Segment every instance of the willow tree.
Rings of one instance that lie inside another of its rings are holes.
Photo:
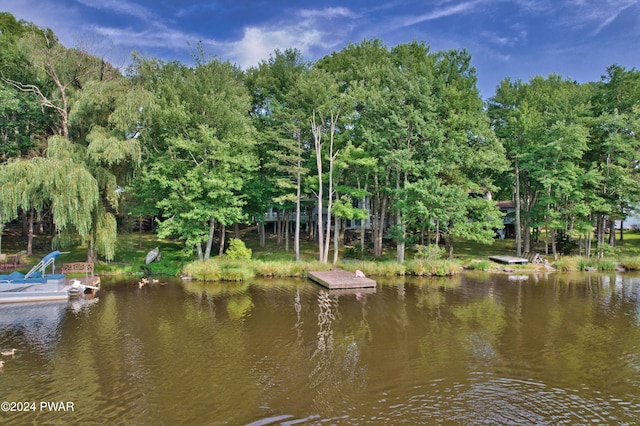
[[[51,209],[53,221],[60,237],[65,232],[78,232],[88,244],[87,259],[95,262],[99,253],[109,260],[114,257],[116,240],[116,219],[119,180],[130,174],[139,161],[140,151],[136,136],[145,122],[144,117],[148,98],[130,87],[130,83],[121,76],[119,71],[100,58],[91,55],[81,49],[66,49],[50,30],[26,32],[17,44],[25,54],[32,72],[33,80],[21,81],[14,75],[3,75],[3,82],[38,99],[44,110],[52,110],[57,120],[43,157],[36,156],[20,163],[33,177],[26,181],[33,182],[28,190],[23,190],[23,199],[19,205],[37,213],[46,207]],[[76,185],[49,191],[47,186],[41,186],[38,175],[41,166],[52,172],[42,176],[61,182],[53,171],[66,166],[70,175],[77,173],[83,176]],[[21,167],[11,164],[0,170],[5,179],[11,179],[13,167]],[[93,188],[97,188],[98,203],[87,203],[84,198],[94,198]],[[85,209],[76,213],[64,211],[60,204],[68,204],[70,209]],[[8,203],[7,211],[12,212],[16,204]],[[82,194],[83,187],[87,194]]]
[[[78,154],[77,163],[88,170],[95,178],[100,191],[100,203],[93,212],[93,226],[86,240],[88,248],[88,258],[96,260],[98,253],[108,258],[113,258],[116,241],[116,216],[119,212],[119,201],[122,190],[129,182],[141,161],[141,148],[138,136],[146,131],[150,123],[151,115],[155,109],[155,99],[149,92],[134,84],[130,79],[114,78],[106,80],[91,80],[86,83],[82,91],[75,96],[70,113],[70,128]]]
[[[39,212],[49,203],[56,227],[61,231],[73,230],[83,237],[89,236],[93,226],[93,212],[99,207],[99,193],[97,181],[85,168],[79,167],[68,149],[68,141],[58,137],[50,141],[49,156],[45,158],[19,159],[10,161],[0,167],[0,215],[8,221],[18,218],[20,211]]]

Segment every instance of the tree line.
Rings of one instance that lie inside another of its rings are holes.
[[[158,235],[183,241],[186,249],[203,259],[223,252],[227,230],[240,224],[256,223],[263,245],[266,233],[263,215],[270,208],[278,212],[278,238],[288,245],[291,238],[297,260],[303,228],[318,245],[318,260],[328,262],[332,247],[335,263],[348,220],[361,219],[356,242],[361,251],[371,246],[373,256],[381,256],[386,243],[395,244],[398,262],[403,263],[408,244],[443,243],[452,257],[455,237],[491,243],[503,220],[495,199],[515,200],[516,254],[532,250],[533,240],[543,238],[554,256],[572,243],[586,256],[592,256],[592,240],[599,255],[615,244],[613,221],[625,219],[639,199],[637,176],[640,73],[612,64],[600,81],[582,84],[554,75],[523,81],[505,78],[487,102],[481,100],[470,53],[465,50],[432,51],[425,43],[413,42],[389,48],[380,39],[364,40],[312,62],[295,49],[278,50],[255,67],[243,70],[227,61],[208,57],[201,47],[195,48],[191,65],[133,54],[131,63],[124,72],[82,48],[65,48],[51,31],[0,12],[0,225],[21,219],[27,229],[29,252],[34,232],[46,228],[60,247],[79,237],[88,244],[88,259],[114,258],[119,217],[155,217]],[[303,223],[302,211],[309,212],[308,223]]]

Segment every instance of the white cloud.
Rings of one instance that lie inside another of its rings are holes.
[[[451,5],[446,5],[446,7],[437,8],[427,13],[416,16],[405,16],[395,21],[396,26],[401,27],[405,27],[424,22],[461,14],[467,14],[472,12],[479,6],[488,1],[486,0],[476,0],[472,1],[467,1]]]
[[[261,60],[266,59],[277,49],[282,50],[293,48],[299,49],[303,56],[307,56],[313,48],[329,48],[344,40],[339,34],[347,31],[351,27],[351,23],[358,15],[345,8],[337,7],[338,8],[314,9],[304,9],[296,12],[295,17],[287,22],[296,22],[292,25],[281,25],[277,23],[261,27],[245,27],[242,39],[227,44],[223,56],[243,68],[257,65]]]
[[[257,65],[260,61],[269,57],[276,49],[283,50],[294,47],[300,50],[304,57],[312,46],[321,45],[323,36],[321,32],[317,30],[311,29],[301,32],[299,28],[286,28],[276,29],[254,28],[250,27],[244,29],[244,35],[242,39],[236,42],[230,43],[225,56],[229,58],[242,68],[246,68]]]
[[[494,32],[486,31],[482,31],[480,34],[483,38],[492,44],[502,46],[508,46],[510,47],[514,45],[516,41],[514,38],[504,37],[505,36],[500,36]]]
[[[187,47],[187,43],[195,37],[179,31],[164,29],[160,30],[154,29],[150,29],[138,30],[130,28],[121,28],[101,26],[96,26],[91,29],[96,33],[109,38],[113,40],[116,45],[123,46],[128,46],[132,48],[140,47],[142,48],[146,47],[181,48]]]
[[[347,8],[341,7],[333,7],[335,8],[315,9],[304,9],[299,12],[299,16],[305,19],[326,18],[334,18],[343,17],[354,18],[358,16]]]
[[[124,0],[76,0],[81,4],[88,7],[100,10],[106,10],[110,12],[114,12],[134,17],[142,20],[146,22],[157,22],[161,19],[150,9],[142,6],[138,4]]]
[[[569,26],[575,28],[593,28],[591,35],[597,35],[614,21],[624,12],[628,9],[639,4],[638,0],[568,0],[562,4],[565,10],[561,15],[560,24]]]

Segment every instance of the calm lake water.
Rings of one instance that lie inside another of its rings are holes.
[[[86,302],[0,306],[0,349],[17,348],[16,355],[3,357],[5,365],[0,375],[0,399],[23,411],[0,412],[0,424],[220,425],[315,424],[359,425],[414,424],[640,424],[640,275],[549,274],[524,277],[467,273],[451,279],[380,279],[375,293],[355,292],[331,293],[306,280],[262,280],[244,284],[208,284],[165,279],[138,289],[137,280],[103,279],[103,288],[96,298]]]

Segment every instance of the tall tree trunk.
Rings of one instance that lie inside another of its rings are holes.
[[[367,219],[361,219],[360,226],[360,247],[362,252],[364,252],[365,248],[366,225]],[[368,213],[369,221],[371,220],[371,206],[366,206],[366,200],[368,199],[364,195],[361,200],[361,207],[366,209]],[[365,182],[365,190],[366,192],[367,186]]]
[[[20,212],[21,222],[22,235],[25,239],[28,235],[28,217],[27,212],[23,209],[22,208]]]
[[[27,250],[26,255],[28,256],[32,256],[33,254],[33,245],[34,223],[34,209],[30,209],[28,217],[28,222],[27,245]]]
[[[314,216],[313,212],[316,207],[317,206],[311,205],[309,210],[310,212],[308,216],[308,231],[307,240],[310,241],[316,241],[317,223],[316,225],[317,218],[317,214],[315,215]]]
[[[384,233],[385,219],[387,212],[387,206],[388,198],[387,194],[383,193],[380,186],[379,177],[377,171],[374,175],[375,191],[376,195],[374,199],[374,204],[373,208],[374,212],[373,217],[372,235],[374,248],[374,257],[381,257],[383,250],[383,237]]]
[[[224,254],[225,241],[226,233],[226,227],[223,223],[221,226],[220,235],[219,255],[219,256],[223,256]]]
[[[260,241],[260,247],[262,248],[266,247],[266,232],[265,225],[264,221],[259,221],[258,224],[258,229]]]
[[[522,234],[521,211],[520,179],[519,170],[519,161],[516,155],[515,162],[515,220],[516,256],[522,256]]]
[[[620,234],[619,241],[624,241],[623,227],[623,223],[624,221],[622,218],[620,222],[620,226],[619,230]]]
[[[318,211],[317,216],[317,233],[319,256],[319,261],[323,263],[324,245],[324,241],[323,234],[324,236],[323,217],[323,212],[322,210],[323,206],[323,202],[321,198],[322,189],[322,185],[320,182],[320,187],[318,195],[318,203],[317,207]]]
[[[331,230],[330,229],[332,205],[334,195],[333,180],[333,172],[335,159],[337,155],[337,152],[334,153],[334,144],[335,122],[332,111],[329,153],[329,166],[328,187],[327,194],[328,198],[327,203],[327,230],[325,238],[324,253],[324,263],[328,262],[328,255],[330,243]]]
[[[339,257],[339,246],[340,238],[339,234],[341,233],[340,228],[341,230],[341,219],[339,216],[335,215],[334,226],[334,252],[332,265],[337,265]]]
[[[289,218],[290,212],[285,210],[284,213],[284,234],[285,248],[285,252],[289,252],[289,232],[290,222]]]
[[[406,225],[403,213],[399,208],[397,211],[397,220],[400,227],[400,239],[397,243],[397,263],[403,264],[405,259],[406,239]],[[404,174],[404,181],[403,186],[407,187],[406,186],[408,179],[408,174],[406,171]],[[399,193],[400,187],[400,181],[398,176],[396,188]],[[407,198],[406,194],[405,194],[404,200],[406,205]]]
[[[597,235],[597,256],[599,259],[603,257],[603,249],[605,238],[605,232],[604,234],[605,226],[605,214],[598,214],[597,217],[596,231]]]
[[[296,262],[300,262],[300,244],[301,210],[301,174],[298,170],[296,180],[296,193],[295,220],[294,243],[294,250]],[[299,159],[297,165],[299,171],[301,166],[301,162]],[[300,147],[300,137],[298,136],[298,143]],[[301,133],[298,131],[298,135]]]
[[[383,239],[385,224],[385,220],[387,213],[387,205],[388,197],[383,193],[381,200],[380,207],[376,214],[376,226],[374,244],[374,256],[378,257],[382,256],[383,250]]]
[[[281,248],[282,242],[282,212],[281,210],[277,210],[276,217],[276,221],[275,226],[277,246]]]
[[[591,247],[592,235],[594,216],[592,212],[590,216],[591,224],[591,229],[586,232],[584,236],[584,256],[588,259],[591,255]]]
[[[213,243],[215,226],[215,220],[214,218],[210,218],[209,223],[209,231],[208,238],[204,255],[204,259],[206,260],[210,259],[210,256]]]
[[[139,228],[138,239],[138,248],[141,249],[143,248],[142,242],[142,238],[143,232],[142,233],[143,221],[143,216],[139,214],[138,219]]]
[[[524,218],[523,223],[522,229],[523,237],[523,251],[526,252],[531,252],[532,250],[531,239],[531,234],[530,219],[528,215]]]
[[[311,128],[314,139],[314,143],[316,160],[316,165],[318,180],[317,203],[317,219],[318,241],[319,261],[323,263],[324,249],[323,206],[323,194],[322,157],[322,134],[323,130],[321,125],[316,122],[316,114],[314,110],[311,122]]]
[[[550,233],[551,245],[552,249],[552,253],[554,261],[557,261],[558,259],[557,247],[556,236],[557,231],[554,228]]]
[[[616,221],[611,218],[610,217],[609,224],[609,244],[612,248],[616,246],[615,234],[616,236],[615,222]],[[622,229],[621,232],[622,234]]]
[[[96,263],[98,260],[97,251],[93,243],[91,237],[87,245],[87,262]]]

